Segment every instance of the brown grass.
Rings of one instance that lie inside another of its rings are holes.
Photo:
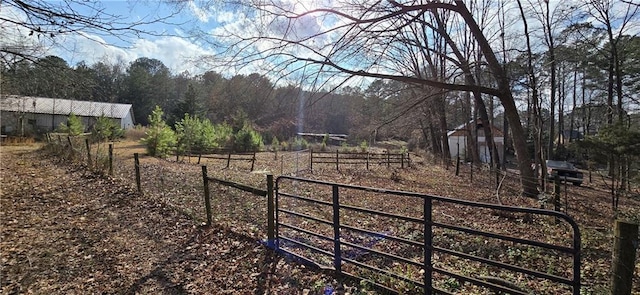
[[[413,168],[403,169],[374,166],[367,172],[363,166],[346,167],[337,172],[332,165],[314,165],[314,174],[309,173],[308,153],[278,152],[266,152],[258,154],[254,173],[249,173],[250,163],[235,162],[227,169],[225,160],[203,159],[199,166],[196,158],[182,158],[177,163],[175,157],[164,160],[145,156],[145,148],[137,141],[114,142],[116,159],[114,166],[117,181],[131,188],[135,187],[133,173],[133,152],[141,154],[142,187],[145,198],[199,222],[206,221],[203,207],[201,165],[207,165],[210,176],[239,182],[258,187],[266,187],[265,174],[284,175],[296,175],[308,178],[389,189],[417,192],[482,202],[497,203],[493,179],[486,171],[476,170],[472,183],[469,167],[464,167],[460,176],[455,176],[453,168],[448,169],[412,154]],[[608,290],[609,272],[611,261],[612,225],[614,213],[611,208],[606,179],[594,177],[594,182],[585,184],[581,187],[567,186],[562,196],[563,207],[580,225],[583,249],[583,294],[603,294]],[[518,216],[505,216],[491,212],[442,206],[437,212],[439,218],[450,223],[479,226],[487,229],[519,235],[537,237],[553,242],[567,241],[566,229],[555,226],[553,220],[538,219],[526,220]],[[235,234],[256,239],[264,239],[264,201],[257,197],[217,185],[211,185],[215,222]],[[504,259],[523,262],[549,272],[565,275],[570,274],[560,261],[547,260],[547,254],[534,252],[504,244],[475,245],[463,237],[446,234],[440,241],[444,245],[454,245],[460,250],[478,251],[484,255],[504,255]],[[399,201],[383,195],[361,194],[350,193],[354,205],[394,211],[420,217],[419,205],[407,200]],[[537,207],[541,205],[535,200],[521,197],[517,177],[507,177],[499,194],[502,203],[516,206]],[[619,214],[631,219],[640,217],[640,200],[625,196],[620,203]],[[447,257],[439,257],[439,266],[473,273],[479,266]],[[561,289],[554,291],[553,286],[544,286],[544,282],[528,281],[521,278],[510,278],[525,288],[541,288],[540,294],[564,294]],[[474,294],[481,291],[473,289],[457,289],[448,278],[441,278],[436,284],[453,292]],[[389,230],[388,226],[398,226],[381,219],[370,224],[372,230]],[[306,284],[321,285],[327,282],[326,278],[318,276],[305,279]],[[634,280],[634,292],[640,294],[639,266]],[[288,290],[300,290],[308,288],[317,292],[321,289],[298,285]],[[391,244],[379,243],[380,247],[396,251]],[[402,230],[407,233],[417,232],[408,224]],[[392,266],[395,270],[411,273],[410,269]],[[322,216],[326,212],[309,210],[313,214]],[[190,280],[199,280],[196,274],[190,274]],[[354,216],[358,220],[366,220],[367,216]],[[297,278],[296,274],[287,273],[288,278]],[[171,235],[180,235],[180,228]],[[94,194],[87,192],[90,199]],[[141,214],[131,212],[125,214]]]

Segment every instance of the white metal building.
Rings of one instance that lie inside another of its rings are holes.
[[[81,119],[85,127],[88,131],[94,125],[98,117],[104,116],[113,120],[125,130],[134,126],[133,112],[131,104],[108,103],[51,98],[10,95],[2,95],[0,98],[0,118],[2,134],[19,134],[23,132],[44,132],[54,130],[61,124],[65,124],[70,114],[73,113]]]
[[[476,128],[478,140],[477,141],[478,150],[481,162],[485,163],[489,163],[491,158],[489,149],[487,145],[481,121],[479,119],[474,122],[473,120],[467,123],[457,127],[453,130],[447,133],[450,155],[454,160],[459,153],[461,159],[467,158],[467,144],[473,144],[468,139],[472,128]],[[492,135],[499,154],[500,160],[502,160],[504,156],[503,151],[504,140],[503,131],[494,126],[491,126]]]

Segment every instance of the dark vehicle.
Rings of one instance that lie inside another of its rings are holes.
[[[553,180],[556,175],[560,177],[560,181],[570,182],[577,186],[581,185],[583,181],[583,175],[574,165],[566,161],[562,161],[546,160],[547,174],[547,178]]]

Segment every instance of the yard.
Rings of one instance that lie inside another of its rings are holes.
[[[164,160],[144,156],[144,147],[136,142],[115,142],[114,177],[110,178],[89,171],[83,165],[67,165],[30,147],[2,146],[2,264],[2,293],[169,293],[297,294],[307,290],[313,295],[333,280],[328,276],[273,255],[259,241],[265,238],[266,214],[264,200],[231,189],[212,184],[214,224],[211,228],[199,226],[206,220],[203,207],[201,169],[196,157]],[[332,165],[314,166],[312,175],[308,170],[310,160],[306,153],[284,152],[258,152],[253,173],[248,162],[233,162],[228,169],[224,160],[201,159],[211,176],[261,187],[266,187],[265,174],[294,175],[335,182],[425,193],[488,203],[498,202],[492,179],[480,171],[475,171],[472,180],[469,168],[464,167],[460,176],[455,176],[453,166],[448,169],[412,154],[413,167],[402,169],[381,165],[367,170],[362,166],[343,167],[339,172]],[[604,178],[594,177],[594,183],[587,182],[581,187],[568,186],[561,197],[569,213],[580,225],[583,251],[582,278],[582,294],[603,294],[607,292],[611,255],[613,211]],[[519,196],[515,179],[505,178],[498,197],[501,202],[509,205],[539,207],[539,202]],[[455,222],[480,223],[489,221],[496,229],[507,222],[478,212],[448,210],[441,215]],[[640,201],[637,197],[620,199],[620,215],[639,221]],[[135,191],[133,152],[141,153],[142,196]],[[531,223],[522,227],[505,229],[523,235],[542,225]],[[639,267],[635,268],[634,294],[640,294]],[[367,288],[347,282],[350,292],[357,293]],[[547,239],[564,239],[561,233],[552,230]],[[106,145],[92,147],[92,151],[107,150]],[[391,210],[402,210],[384,203]],[[359,202],[369,202],[366,195]]]

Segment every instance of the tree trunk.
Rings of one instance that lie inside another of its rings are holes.
[[[533,171],[530,165],[530,158],[527,149],[525,134],[521,123],[517,108],[510,89],[509,79],[497,59],[488,41],[475,21],[473,17],[462,1],[456,1],[456,5],[460,7],[460,14],[465,20],[470,30],[475,37],[485,57],[490,68],[494,74],[500,94],[499,98],[504,108],[507,119],[512,129],[512,134],[514,146],[516,153],[521,175],[521,182],[524,196],[536,197],[538,193],[535,181],[533,179]]]
[[[447,166],[450,164],[450,160],[451,158],[447,134],[447,126],[445,106],[445,100],[446,94],[442,93],[435,97],[436,102],[435,105],[436,107],[431,109],[437,114],[433,114],[438,118],[438,132],[440,140],[441,152],[441,157]]]
[[[575,128],[575,112],[577,101],[577,68],[574,68],[573,75],[573,79],[572,100],[572,110],[570,116],[570,133],[571,131],[572,133]],[[572,137],[570,135],[569,140],[570,143],[572,141]]]

